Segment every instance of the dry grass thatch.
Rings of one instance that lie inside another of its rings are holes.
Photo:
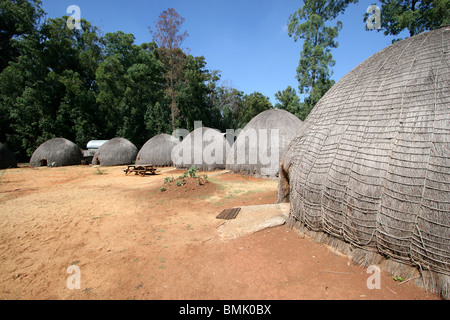
[[[134,163],[138,151],[136,146],[128,140],[120,137],[116,137],[103,144],[96,152],[93,158],[92,163],[94,165],[107,166],[111,166],[126,165]]]
[[[45,166],[57,167],[61,166],[80,165],[83,156],[82,151],[77,145],[70,141],[64,138],[54,138],[45,142],[38,147],[34,152],[31,157],[30,161],[30,165],[34,167]]]
[[[183,141],[175,146],[172,151],[172,158],[174,165],[178,168],[188,168],[193,166],[202,171],[208,171],[225,169],[226,156],[230,146],[229,144],[222,134],[218,130],[206,127],[202,127],[196,129],[186,136]]]
[[[151,164],[157,166],[172,166],[173,164],[171,156],[172,150],[179,142],[176,138],[170,135],[166,134],[160,134],[153,137],[146,142],[140,150],[136,158],[136,164]]]
[[[0,169],[5,169],[17,166],[17,162],[15,157],[14,155],[5,144],[0,143]]]
[[[317,234],[325,233],[332,243],[343,243],[360,252],[366,264],[376,261],[375,256],[379,255],[402,266],[411,265],[423,275],[421,282],[440,292],[444,298],[448,298],[450,291],[450,53],[450,27],[444,27],[430,32],[423,33],[394,44],[373,55],[350,72],[331,88],[315,107],[290,145],[281,165],[278,202],[291,201],[290,224]]]
[[[226,168],[233,172],[266,177],[274,179],[278,176],[280,159],[281,159],[289,144],[296,134],[302,125],[302,121],[292,114],[284,110],[271,109],[263,112],[254,117],[241,131],[227,156],[227,163]],[[267,162],[270,157],[270,163]],[[276,131],[271,130],[276,128]]]

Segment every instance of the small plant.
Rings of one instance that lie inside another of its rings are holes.
[[[165,187],[161,187],[160,190],[162,192],[166,191]]]
[[[404,279],[403,278],[399,276],[396,276],[392,279],[395,281],[397,281],[402,282]]]
[[[177,180],[176,183],[177,186],[181,186],[185,184],[187,182],[185,180],[179,181],[181,180]]]
[[[191,166],[188,171],[190,177],[192,178],[196,177],[196,171],[198,170],[195,166]]]
[[[203,175],[203,177],[206,181],[208,177],[207,175]]]
[[[5,170],[1,172],[0,175],[0,181],[1,181],[4,174],[5,174],[6,170]]]
[[[171,178],[170,177],[166,177],[164,180],[165,185],[166,184],[169,184],[174,181],[174,179],[173,174]]]

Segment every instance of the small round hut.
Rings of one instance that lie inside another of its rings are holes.
[[[31,157],[30,162],[30,166],[35,167],[46,166],[50,167],[54,167],[76,165],[80,165],[83,157],[82,151],[77,145],[70,141],[64,138],[54,138],[45,142],[38,147],[34,152]]]
[[[284,154],[289,144],[299,130],[303,123],[299,118],[287,111],[276,109],[270,109],[260,113],[256,116],[242,129],[228,154],[226,168],[232,172],[265,177],[274,179],[278,176],[280,160]]]
[[[206,127],[201,127],[196,129],[189,134],[178,144],[172,149],[172,161],[177,168],[187,168],[194,166],[201,171],[208,171],[225,169],[226,157],[230,145],[220,131]]]
[[[15,156],[5,144],[0,143],[0,169],[5,169],[17,166],[17,162]]]
[[[411,37],[386,47],[363,62],[338,81],[319,101],[290,145],[281,163],[278,202],[290,201],[289,223],[352,256],[355,261],[365,265],[380,264],[388,271],[418,279],[418,283],[440,292],[443,297],[448,299],[450,290],[450,77],[450,27],[447,26]]]
[[[126,139],[121,137],[117,137],[107,141],[101,145],[95,153],[93,157],[92,164],[94,165],[107,166],[111,166],[126,165],[134,163],[138,150],[136,146],[133,143]]]
[[[153,137],[146,142],[142,147],[137,155],[136,160],[136,164],[151,164],[155,166],[172,166],[173,164],[171,156],[172,150],[179,142],[176,138],[170,135],[166,134],[160,134]]]

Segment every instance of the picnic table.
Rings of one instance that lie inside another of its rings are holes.
[[[137,174],[144,176],[148,173],[152,174],[152,175],[156,174],[156,169],[153,165],[149,164],[151,165],[128,165],[127,169],[124,169],[125,174],[127,175],[132,172],[136,173],[135,174],[135,175],[139,175]]]

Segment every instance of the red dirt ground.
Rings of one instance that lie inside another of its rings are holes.
[[[208,172],[208,183],[201,186],[192,181],[182,187],[166,186],[164,177],[178,177],[183,171],[161,167],[157,175],[144,177],[124,174],[121,167],[95,168],[88,166],[58,168],[33,168],[25,167],[7,170],[0,181],[0,299],[199,299],[242,299],[246,300],[311,299],[337,299],[368,300],[379,299],[420,300],[441,299],[436,295],[415,286],[412,281],[399,285],[389,274],[381,273],[381,289],[368,289],[366,269],[351,263],[348,258],[338,254],[285,226],[267,229],[226,242],[219,238],[217,229],[224,221],[214,218],[224,209],[238,206],[275,203],[278,182],[221,172]],[[67,289],[67,268],[73,264],[81,269],[81,289]],[[165,185],[167,190],[159,191]]]

